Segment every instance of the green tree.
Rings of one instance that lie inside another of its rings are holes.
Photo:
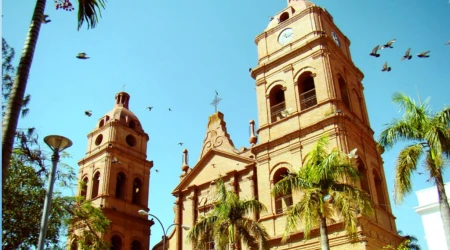
[[[16,136],[15,145],[11,160],[11,165],[2,198],[2,250],[17,249],[29,249],[37,246],[39,237],[40,225],[49,172],[49,162],[45,156],[49,154],[41,149],[38,142],[38,137],[33,130],[19,131]],[[100,209],[93,207],[91,203],[79,197],[67,197],[56,191],[53,195],[46,238],[46,248],[60,249],[61,240],[69,228],[73,228],[81,224],[88,229],[77,239],[81,246],[85,246],[88,242],[93,244],[87,249],[106,249],[109,243],[98,237],[107,230],[109,222]],[[56,175],[58,187],[71,187],[72,181],[76,179],[76,174],[70,166],[60,162]],[[62,152],[62,157],[68,157],[67,153]]]
[[[403,116],[399,119],[394,119],[381,133],[379,137],[379,144],[388,149],[392,148],[396,143],[400,142],[407,141],[412,143],[401,150],[397,158],[396,163],[394,190],[394,201],[398,204],[402,202],[405,195],[409,194],[412,190],[412,184],[411,179],[412,175],[417,169],[420,160],[424,158],[424,167],[429,177],[435,184],[437,189],[440,211],[443,223],[447,246],[450,250],[450,209],[447,196],[444,185],[443,174],[444,169],[448,166],[448,161],[450,154],[450,107],[445,107],[440,111],[436,113],[432,112],[429,107],[429,98],[417,105],[414,100],[402,93],[396,92],[393,96],[393,100],[404,112]]]
[[[17,73],[12,84],[10,93],[2,123],[2,189],[5,185],[5,181],[7,177],[14,141],[14,139],[25,93],[28,78],[38,38],[41,25],[44,19],[44,11],[47,0],[37,0],[30,26],[17,70]],[[86,21],[88,28],[94,28],[98,22],[98,16],[101,15],[101,10],[104,6],[105,0],[78,0],[78,28],[79,30]],[[65,0],[61,8],[67,10],[71,10],[72,6],[69,0]],[[58,0],[54,2],[62,2]]]
[[[227,190],[223,180],[219,178],[216,184],[216,199],[213,210],[205,216],[200,218],[199,220],[188,233],[188,240],[193,243],[194,249],[199,250],[203,250],[206,244],[213,239],[215,244],[215,248],[221,250],[226,249],[227,244],[231,246],[235,249],[240,249],[240,244],[241,240],[246,246],[253,246],[259,242],[261,249],[268,249],[268,235],[264,228],[256,221],[248,217],[251,213],[256,214],[266,209],[262,203],[254,199],[244,200],[240,200],[237,194],[231,191]]]
[[[353,184],[359,179],[359,174],[354,165],[354,161],[355,157],[351,157],[336,148],[335,148],[328,153],[326,149],[328,142],[328,137],[321,137],[312,150],[307,154],[305,163],[297,172],[288,174],[281,180],[275,184],[272,193],[275,196],[290,194],[292,189],[302,193],[301,198],[298,202],[288,209],[286,216],[286,226],[282,241],[286,241],[290,233],[296,230],[298,225],[301,223],[305,238],[309,238],[312,229],[319,227],[320,233],[320,239],[322,250],[330,250],[327,228],[327,220],[334,222],[334,217],[339,216],[342,218],[345,229],[348,233],[351,240],[357,240],[357,220],[360,213],[369,214],[373,213],[372,203],[369,196],[366,192],[359,189]]]

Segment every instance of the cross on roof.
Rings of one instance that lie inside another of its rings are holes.
[[[215,114],[217,111],[217,107],[219,103],[222,99],[218,97],[218,93],[216,91],[216,95],[215,97],[210,105],[213,105],[215,108]]]

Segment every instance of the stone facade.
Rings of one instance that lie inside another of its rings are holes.
[[[273,186],[287,171],[295,171],[302,166],[305,156],[320,137],[325,134],[330,138],[330,147],[337,147],[346,153],[357,148],[358,168],[363,176],[359,184],[360,188],[370,193],[375,205],[375,215],[371,218],[360,216],[359,221],[360,242],[351,245],[340,221],[329,225],[330,245],[332,249],[379,249],[388,244],[397,245],[401,240],[397,233],[394,216],[391,210],[384,173],[383,162],[374,139],[365,103],[362,84],[363,74],[352,62],[349,46],[350,41],[333,22],[333,18],[326,10],[307,1],[296,1],[290,0],[286,8],[274,16],[265,31],[256,37],[255,41],[258,51],[258,65],[251,70],[251,76],[255,79],[259,127],[257,131],[259,143],[255,143],[255,137],[250,137],[251,147],[236,150],[227,132],[223,114],[219,112],[210,116],[200,160],[191,168],[184,163],[179,185],[174,189],[173,194],[176,198],[175,207],[175,224],[192,226],[212,205],[209,196],[213,192],[214,180],[221,176],[228,185],[242,198],[258,198],[269,210],[254,217],[264,225],[270,236],[271,249],[320,249],[318,231],[313,231],[311,240],[304,240],[301,228],[291,236],[288,243],[281,243],[281,237],[284,232],[285,222],[284,210],[299,200],[299,194],[295,193],[291,196],[274,198],[270,193]],[[166,243],[168,248],[177,250],[192,249],[192,245],[185,240],[187,233],[178,226],[172,233]],[[250,121],[252,130],[254,122]],[[160,244],[154,247],[161,248]]]
[[[116,95],[114,108],[98,120],[96,127],[88,136],[88,145],[85,157],[78,162],[79,168],[79,182],[84,181],[87,185],[86,191],[78,188],[77,194],[85,197],[92,202],[94,206],[102,208],[104,214],[111,222],[110,227],[106,235],[101,236],[111,241],[114,249],[130,249],[134,250],[149,249],[150,228],[153,222],[138,214],[138,210],[147,210],[149,191],[149,182],[150,172],[153,162],[146,160],[147,143],[150,138],[144,131],[137,117],[128,109],[130,96],[126,92],[121,92]],[[76,236],[83,228],[75,230],[71,235],[68,246],[71,249],[76,249]]]

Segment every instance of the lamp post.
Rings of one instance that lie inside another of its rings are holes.
[[[154,215],[149,213],[144,210],[140,210],[137,212],[141,215],[146,215],[151,216],[157,219],[162,228],[163,234],[163,250],[166,250],[166,236],[168,231],[170,227],[175,225],[179,225],[185,230],[189,230],[190,228],[190,227],[185,225],[181,225],[176,223],[171,224],[167,229],[168,230],[165,230],[163,225],[159,218]]]
[[[50,178],[48,184],[47,192],[45,198],[43,212],[41,222],[39,238],[38,246],[38,250],[43,250],[44,248],[47,230],[49,214],[51,207],[53,188],[58,160],[59,160],[59,153],[72,145],[72,141],[62,136],[54,135],[49,135],[44,138],[44,142],[51,148],[53,152],[51,160],[52,160],[52,167],[50,171]]]

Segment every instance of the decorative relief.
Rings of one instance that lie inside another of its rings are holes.
[[[230,138],[229,134],[227,133],[226,124],[223,118],[223,113],[218,112],[209,117],[208,130],[206,137],[204,141],[202,152],[200,157],[202,157],[210,150],[214,148],[221,148],[222,150],[234,153],[238,152]]]

